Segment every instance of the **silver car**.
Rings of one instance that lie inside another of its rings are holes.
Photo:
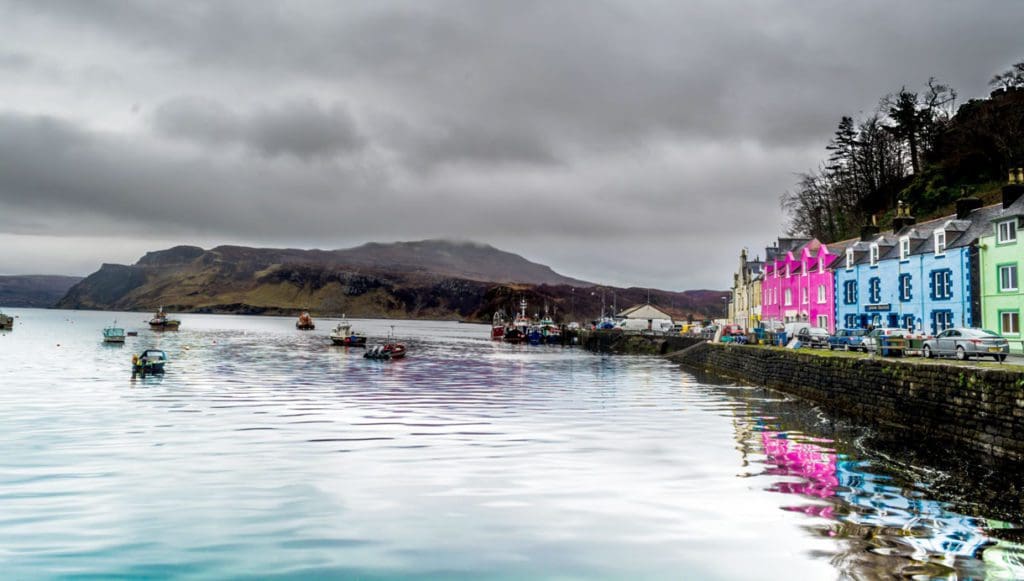
[[[874,328],[864,336],[859,347],[866,353],[871,352],[879,355],[883,349],[882,344],[886,338],[902,338],[907,334],[907,330],[900,328],[888,327]],[[902,354],[902,348],[898,351],[895,347],[893,350],[898,354]]]
[[[1007,340],[992,331],[972,328],[951,328],[943,331],[935,337],[926,341],[923,346],[923,356],[930,358],[938,356],[954,356],[960,360],[966,360],[972,357],[991,356],[998,361],[1004,361],[1009,353],[1009,344]]]

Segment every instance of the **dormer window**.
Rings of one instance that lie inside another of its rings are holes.
[[[878,244],[871,244],[869,250],[869,261],[871,266],[877,266],[879,259],[879,249]]]
[[[854,251],[851,247],[846,250],[846,269],[852,269],[854,261]]]
[[[946,247],[946,234],[944,230],[937,230],[934,234],[934,252],[936,255],[940,255],[944,254]]]
[[[818,272],[819,274],[824,272],[824,260],[821,256],[818,259]]]
[[[910,250],[910,241],[909,236],[905,236],[900,238],[899,242],[900,250],[900,260],[906,260],[909,258]]]
[[[791,265],[787,263],[786,268],[786,278],[790,278],[791,276]]]
[[[997,243],[1001,244],[1015,242],[1017,239],[1017,225],[1016,218],[1012,220],[1004,221],[997,224]]]

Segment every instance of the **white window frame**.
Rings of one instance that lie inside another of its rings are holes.
[[[846,249],[846,270],[852,270],[853,266],[854,258],[854,251],[852,248]]]
[[[872,243],[869,248],[869,262],[871,266],[877,266],[879,259],[879,247],[877,243]]]
[[[802,287],[801,290],[801,294],[802,304],[809,304],[809,295],[808,288],[806,287]]]
[[[999,313],[1000,321],[1000,332],[1005,335],[1020,335],[1020,315],[1019,311],[1003,311]],[[1009,326],[1003,323],[1008,320],[1013,322]],[[1003,319],[1009,315],[1011,319]]]
[[[818,287],[818,304],[825,304],[826,302],[827,293],[826,288],[824,284],[820,284]]]
[[[905,261],[909,259],[910,249],[910,240],[909,236],[904,236],[899,239],[900,251],[900,260]]]
[[[791,264],[787,262],[786,267],[786,277],[787,279],[791,277]]]
[[[788,288],[784,291],[785,306],[792,306],[792,290]]]
[[[1012,264],[1008,265],[1002,265],[997,268],[997,278],[999,290],[1001,292],[1010,292],[1019,290],[1019,280],[1018,278],[1019,272],[1016,264]],[[1008,271],[1012,269],[1013,286],[1004,286],[1003,273],[1004,271]]]
[[[824,258],[820,256],[819,255],[818,262],[818,273],[820,274],[824,273]]]
[[[934,232],[934,254],[938,256],[945,254],[946,244],[946,235],[945,231],[940,229]]]
[[[829,324],[828,323],[828,315],[824,314],[819,314],[817,317],[817,323],[818,327],[828,329]]]
[[[997,223],[996,227],[997,233],[997,243],[1002,244],[1014,242],[1017,240],[1017,223],[1016,218],[1011,220],[1007,220]],[[1004,236],[1004,226],[1006,227]]]

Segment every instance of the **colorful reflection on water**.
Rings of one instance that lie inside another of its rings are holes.
[[[1014,527],[1008,523],[963,515],[950,510],[948,504],[924,498],[922,492],[893,484],[891,477],[871,472],[871,461],[854,460],[830,447],[831,441],[795,432],[779,431],[778,426],[759,422],[752,429],[758,434],[765,457],[763,475],[787,478],[772,483],[767,490],[820,501],[788,505],[785,509],[836,522],[828,525],[819,525],[819,530],[830,537],[850,540],[851,549],[836,562],[866,568],[873,574],[894,574],[893,568],[905,575],[933,579],[987,578],[992,579],[1024,579],[1024,546],[997,539],[991,533]],[[866,552],[889,558],[875,560],[862,558]]]

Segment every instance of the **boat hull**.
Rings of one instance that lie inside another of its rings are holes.
[[[367,341],[367,337],[360,336],[338,337],[332,336],[331,339],[334,344],[340,346],[365,346]]]

